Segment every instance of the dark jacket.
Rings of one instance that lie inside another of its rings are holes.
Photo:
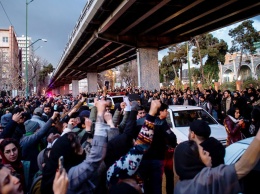
[[[0,139],[5,138],[13,138],[17,140],[19,143],[20,141],[20,140],[23,136],[25,133],[25,128],[24,124],[19,124],[12,120],[11,120],[4,129],[0,136]]]
[[[188,103],[188,105],[195,105],[196,103],[194,99],[188,98],[187,97]],[[184,98],[182,97],[177,100],[181,103],[179,104],[182,105],[184,104]]]
[[[236,122],[235,122],[228,114],[224,120],[224,124],[227,134],[227,145],[229,145],[238,141],[242,139],[241,126]]]
[[[106,153],[107,133],[106,131],[110,128],[109,126],[103,123],[96,123],[96,127],[95,131],[103,131],[104,136],[100,135],[99,136],[95,135],[94,138],[92,142],[92,146],[90,152],[82,163],[78,164],[78,165],[71,168],[68,173],[69,183],[69,187],[67,193],[68,194],[81,194],[79,193],[89,194],[94,193],[94,190],[98,181],[100,175],[97,173],[101,163],[104,158]]]
[[[227,114],[226,107],[226,98],[223,98],[221,101],[221,111],[225,112],[222,114],[226,115]],[[230,107],[230,109],[233,105],[233,101],[231,96]]]
[[[161,119],[157,117],[155,120],[154,136],[150,149],[144,155],[143,159],[146,160],[164,160],[165,152],[169,146],[173,148],[175,148],[177,143],[176,135],[171,131],[165,119],[161,120]]]
[[[140,130],[137,130],[136,127],[136,121],[137,111],[130,111],[130,113],[128,119],[126,123],[126,126],[122,134],[120,134],[108,142],[107,151],[107,153],[104,161],[108,169],[108,167],[109,167],[117,160],[122,156],[126,154],[133,145],[132,142],[133,138],[136,138]]]
[[[86,156],[85,151],[83,155],[79,155],[74,152],[74,148],[72,148],[70,140],[68,139],[69,133],[73,133],[74,132],[70,132],[63,135],[54,143],[50,153],[49,159],[47,160],[46,164],[43,169],[43,175],[41,187],[41,193],[52,194],[53,192],[52,188],[54,177],[55,177],[56,169],[58,169],[58,160],[60,156],[64,156],[64,167],[68,173],[70,169],[70,168],[79,164],[84,160]]]
[[[35,133],[31,135],[28,136],[24,135],[20,142],[20,145],[22,149],[22,154],[23,160],[28,161],[30,161],[30,166],[29,183],[32,183],[32,179],[35,174],[39,169],[38,170],[37,157],[38,155],[41,150],[39,146],[41,144],[41,140],[45,137],[48,132],[49,128],[50,128],[53,121],[52,119],[49,119],[47,123]]]

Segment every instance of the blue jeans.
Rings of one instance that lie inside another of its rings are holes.
[[[212,112],[212,116],[217,120],[218,120],[218,116],[217,111],[213,109]]]
[[[162,185],[163,167],[163,160],[142,160],[142,161],[139,167],[138,172],[141,176],[141,177],[144,182],[144,193],[147,194],[162,194]]]

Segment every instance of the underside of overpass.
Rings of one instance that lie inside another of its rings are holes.
[[[114,67],[137,58],[136,51],[139,48],[152,48],[160,50],[165,48],[173,44],[189,40],[194,36],[215,30],[259,14],[260,6],[259,0],[219,0],[215,1],[209,0],[198,0],[194,1],[188,0],[126,0],[122,1],[114,0],[97,0],[101,3],[90,22],[85,23],[83,27],[79,30],[78,37],[63,58],[57,68],[53,76],[49,85],[49,89],[69,84],[74,80],[79,80],[87,77],[87,73],[101,72]],[[90,1],[94,4],[95,0]]]

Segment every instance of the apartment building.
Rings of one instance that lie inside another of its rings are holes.
[[[21,86],[21,63],[19,62],[21,51],[19,50],[18,43],[14,30],[13,26],[11,26],[7,29],[0,29],[0,90],[5,91],[17,90],[22,87]]]
[[[26,36],[22,35],[21,37],[17,37],[18,42],[18,46],[22,51],[22,70],[23,78],[25,74],[26,58]],[[32,40],[31,42],[31,37],[27,37],[27,57],[28,63],[30,60],[31,53],[32,51],[32,47],[28,47],[31,44]]]

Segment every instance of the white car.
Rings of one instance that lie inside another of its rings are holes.
[[[227,164],[227,165],[236,163],[244,153],[253,140],[254,137],[249,137],[251,138],[247,138],[234,143],[226,147],[226,152],[224,160],[225,160],[225,164]]]
[[[87,104],[90,109],[94,106],[94,99],[92,96],[91,98],[87,98],[86,104]]]
[[[253,141],[254,137],[249,137],[251,138],[247,138],[234,143],[226,147],[226,152],[224,160],[226,165],[234,164],[235,163],[239,160],[246,150],[251,143]],[[260,192],[259,182],[260,178],[260,160],[259,160],[255,167],[251,170],[249,174],[248,174],[240,180],[240,184],[244,185],[243,186],[242,188],[244,189],[243,193],[247,194],[259,194]]]
[[[110,96],[105,98],[108,100],[111,100],[112,104],[111,109],[113,112],[115,104],[118,103],[124,102],[124,96]]]
[[[223,125],[219,124],[209,113],[200,107],[195,106],[177,105],[170,105],[168,111],[167,121],[170,126],[172,130],[175,134],[177,138],[177,142],[178,144],[184,141],[188,140],[189,128],[191,122],[196,119],[200,119],[206,121],[209,125],[211,129],[211,136],[217,139],[224,145],[226,145],[226,141],[227,135],[226,131]]]

